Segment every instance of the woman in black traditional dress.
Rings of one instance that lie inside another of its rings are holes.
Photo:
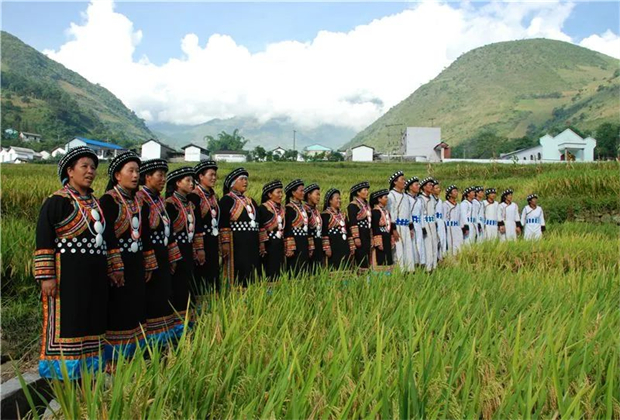
[[[284,236],[288,271],[292,276],[296,276],[308,269],[308,264],[314,249],[314,241],[309,236],[309,218],[302,201],[304,197],[304,184],[302,179],[296,179],[287,184],[284,190],[286,195],[286,212]]]
[[[370,203],[373,208],[372,213],[371,227],[373,236],[373,245],[371,257],[371,262],[373,270],[378,271],[386,271],[391,269],[393,265],[392,247],[394,243],[394,237],[396,226],[392,221],[389,211],[387,209],[387,205],[389,190],[383,189],[372,193]]]
[[[164,159],[153,159],[142,162],[140,166],[140,182],[142,189],[136,193],[141,205],[149,208],[149,223],[150,237],[143,237],[143,241],[149,241],[154,250],[158,268],[153,273],[150,280],[146,284],[146,333],[148,342],[155,345],[165,345],[171,337],[175,324],[175,315],[171,305],[172,291],[172,274],[176,268],[177,261],[181,259],[180,251],[171,234],[171,220],[165,208],[165,203],[160,194],[165,188],[168,165]]]
[[[86,147],[76,147],[62,157],[58,166],[58,175],[64,187],[47,198],[41,209],[36,230],[36,250],[34,254],[34,274],[41,287],[43,310],[43,325],[39,372],[42,377],[74,380],[81,377],[84,370],[95,371],[104,367],[105,361],[100,357],[107,323],[107,304],[109,281],[107,274],[108,259],[119,258],[118,251],[109,249],[102,236],[106,222],[97,200],[92,194],[91,186],[96,176],[98,158],[92,150]],[[63,378],[62,364],[66,369],[68,376]]]
[[[314,183],[309,185],[304,188],[304,207],[308,215],[309,222],[308,223],[310,240],[314,241],[314,247],[313,254],[310,259],[309,266],[311,272],[316,272],[320,269],[325,266],[324,255],[322,247],[322,220],[319,208],[318,206],[320,201],[320,189],[319,185]]]
[[[203,161],[194,167],[197,184],[193,192],[187,196],[197,209],[198,220],[197,224],[201,224],[204,235],[204,263],[200,264],[200,256],[194,268],[194,276],[198,286],[198,292],[220,292],[220,259],[219,224],[220,212],[217,195],[214,190],[217,179],[217,165],[215,161]]]
[[[222,247],[223,274],[230,286],[235,282],[244,288],[256,279],[257,272],[260,268],[260,256],[264,254],[264,243],[259,242],[259,221],[257,212],[258,206],[254,200],[245,196],[248,186],[248,172],[243,168],[237,168],[227,175],[224,182],[224,195],[219,203],[221,214],[220,219],[220,231]]]
[[[260,225],[260,229],[259,234],[261,243],[265,243],[265,254],[262,259],[263,265],[263,269],[269,281],[272,281],[280,277],[285,263],[284,238],[285,210],[282,205],[283,191],[283,186],[280,180],[275,180],[264,185],[262,192],[261,205],[258,210]]]
[[[107,224],[103,234],[109,249],[120,249],[120,258],[109,270],[114,285],[109,290],[108,315],[105,352],[107,360],[116,360],[121,354],[128,358],[135,352],[137,343],[144,339],[143,331],[146,327],[146,304],[145,285],[151,278],[153,271],[157,269],[157,261],[151,243],[148,239],[150,235],[148,206],[142,206],[136,196],[138,188],[140,159],[134,152],[125,152],[112,159],[108,169],[109,181],[107,191],[101,199],[101,205]]]
[[[322,223],[323,249],[326,255],[327,263],[330,268],[341,269],[345,269],[349,267],[355,250],[355,246],[346,225],[345,215],[340,211],[341,203],[340,191],[333,188],[327,191],[324,200],[324,210],[322,214]]]
[[[190,167],[183,167],[170,172],[166,179],[166,210],[170,217],[172,226],[172,238],[177,244],[181,255],[172,278],[172,305],[177,316],[175,321],[174,336],[179,337],[183,332],[186,318],[193,318],[187,313],[190,300],[194,301],[195,296],[191,293],[195,290],[193,273],[194,269],[194,256],[204,249],[204,245],[202,227],[197,223],[198,217],[198,212],[193,203],[188,200],[188,194],[194,190],[194,170]]]
[[[347,208],[347,218],[351,233],[355,246],[355,263],[361,271],[369,269],[369,261],[372,241],[371,224],[371,208],[367,202],[370,184],[365,180],[351,187],[350,192],[350,203]]]

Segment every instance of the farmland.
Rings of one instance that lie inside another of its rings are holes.
[[[372,190],[385,187],[388,175],[400,168],[409,176],[436,176],[444,186],[481,184],[502,190],[511,186],[521,209],[528,193],[538,193],[547,218],[548,232],[543,241],[477,245],[442,263],[434,273],[355,276],[345,273],[284,280],[275,285],[257,284],[244,293],[232,292],[209,303],[190,334],[184,335],[176,349],[162,354],[153,348],[143,350],[150,356],[120,364],[112,378],[100,373],[86,386],[54,384],[62,418],[246,418],[250,417],[325,418],[379,417],[384,418],[482,418],[549,417],[620,418],[618,363],[620,353],[618,298],[618,225],[611,221],[620,214],[618,199],[620,184],[617,163],[525,166],[513,165],[428,165],[405,163],[373,164],[251,164],[245,165],[250,172],[250,195],[258,199],[262,184],[277,177],[286,182],[296,177],[346,191],[355,181],[370,180]],[[17,356],[35,357],[40,319],[31,271],[35,220],[43,199],[58,187],[55,167],[46,165],[2,166],[2,313],[3,351],[6,346]],[[101,166],[95,188],[97,196],[103,192],[105,168]],[[233,166],[225,164],[220,171],[223,177]]]

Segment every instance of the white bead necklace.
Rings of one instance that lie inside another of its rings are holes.
[[[160,196],[157,203],[153,200],[148,191],[145,194],[148,199],[155,208],[156,208],[164,226],[164,246],[168,245],[170,233],[170,219],[165,208],[161,203],[161,200]]]
[[[141,226],[142,224],[140,208],[134,197],[132,200],[137,210],[137,216],[132,214],[127,203],[117,185],[114,188],[123,202],[125,210],[127,216],[130,221],[131,234],[132,242],[130,247],[130,251],[134,253],[138,252],[139,248],[138,244],[141,234]]]
[[[70,189],[69,187],[65,187],[66,190],[71,196],[75,201],[86,223],[87,227],[93,236],[95,236],[95,247],[100,247],[103,243],[103,233],[105,229],[106,223],[103,213],[101,209],[97,200],[93,197],[93,201],[98,209],[92,208],[90,211],[90,215],[94,221],[92,229],[88,221],[89,217],[87,216],[83,206],[75,195]]]

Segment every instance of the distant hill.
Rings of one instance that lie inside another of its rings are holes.
[[[241,135],[249,140],[246,149],[252,149],[259,145],[268,150],[281,146],[286,149],[293,149],[293,130],[296,130],[296,147],[298,151],[306,146],[316,143],[335,149],[353,137],[356,132],[352,129],[330,125],[324,125],[311,129],[306,129],[295,125],[289,118],[274,118],[262,123],[255,118],[247,117],[235,117],[228,119],[215,119],[196,126],[161,123],[150,124],[149,128],[161,139],[173,146],[181,146],[191,142],[204,145],[204,137],[208,135],[215,136],[222,131],[232,133],[237,127]]]
[[[620,61],[600,53],[565,42],[543,39],[535,39],[497,43],[475,49],[461,56],[434,79],[421,87],[353,138],[345,147],[364,143],[375,147],[381,151],[393,150],[398,147],[401,129],[408,126],[441,126],[443,140],[454,146],[484,132],[492,132],[499,136],[514,138],[537,135],[571,125],[582,130],[590,130],[605,122],[619,121]]]
[[[2,129],[13,128],[17,130],[41,133],[45,140],[53,141],[58,139],[63,140],[72,136],[83,136],[113,141],[128,145],[150,138],[154,136],[142,120],[107,89],[91,83],[75,72],[52,60],[7,32],[2,31],[0,40],[2,53],[1,65],[2,113]]]

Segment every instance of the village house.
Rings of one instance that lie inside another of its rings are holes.
[[[419,162],[441,162],[445,159],[450,159],[450,149],[449,145],[441,140],[441,129],[438,127],[407,127],[402,137],[401,148],[405,159],[409,159]]]
[[[86,146],[94,150],[97,155],[99,159],[105,160],[110,159],[116,156],[127,149],[115,144],[97,140],[94,140],[82,137],[75,137],[74,139],[68,142],[65,146],[65,152],[66,152],[73,148],[80,146]]]
[[[212,158],[216,161],[238,163],[242,163],[247,161],[247,154],[242,151],[231,151],[221,150],[212,153]]]
[[[594,150],[597,143],[596,139],[591,137],[583,138],[570,129],[566,129],[561,133],[554,137],[548,134],[539,139],[539,145],[529,148],[519,150],[501,155],[501,159],[514,161],[531,162],[560,162],[565,161],[590,162],[594,161]]]
[[[184,146],[180,149],[184,150],[184,160],[187,162],[199,162],[208,159],[209,155],[209,151],[206,149],[197,145],[191,143]]]
[[[24,132],[20,132],[18,137],[21,141],[26,142],[37,142],[37,143],[41,141],[42,137],[40,134],[34,133]]]
[[[155,139],[150,139],[141,145],[141,160],[158,159],[162,159],[169,160],[179,154],[179,153],[169,146]]]

